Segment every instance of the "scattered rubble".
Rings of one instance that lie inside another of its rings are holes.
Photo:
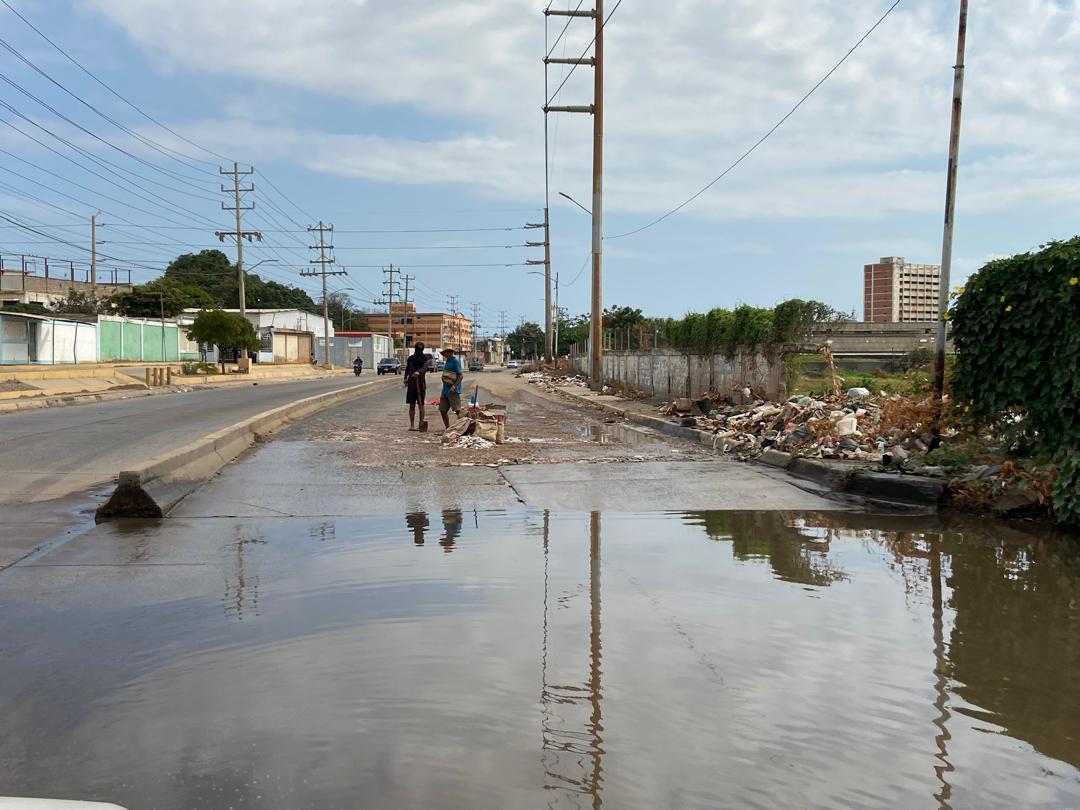
[[[711,391],[697,398],[681,398],[660,407],[660,414],[682,425],[713,433],[716,447],[745,459],[755,458],[770,447],[802,457],[857,460],[873,464],[902,462],[914,451],[926,451],[931,405],[903,395],[873,397],[867,389],[853,388],[846,393],[819,399],[806,396],[794,396],[782,404],[757,398],[747,405],[737,405],[736,401],[746,396],[746,390],[733,391],[734,397]]]
[[[446,448],[480,450],[488,449],[495,447],[495,443],[474,435],[463,435],[450,442],[443,445]]]

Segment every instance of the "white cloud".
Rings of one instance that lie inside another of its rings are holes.
[[[208,0],[92,0],[93,6],[123,28],[163,68],[243,77],[354,101],[358,110],[342,112],[340,101],[326,102],[338,133],[341,121],[360,121],[371,108],[401,107],[445,123],[449,135],[420,138],[405,130],[393,136],[364,131],[344,135],[321,132],[318,122],[282,120],[275,126],[227,117],[192,130],[201,138],[242,151],[252,160],[289,159],[312,170],[391,183],[457,185],[494,198],[535,201],[541,194],[542,16],[529,0],[366,0],[326,0],[314,6],[277,0],[225,4]],[[612,20],[607,37],[606,207],[609,211],[653,215],[683,200],[726,166],[775,122],[887,8],[887,1],[852,4],[846,0],[675,0],[662,4],[625,3]],[[908,0],[896,11],[841,70],[754,156],[687,210],[711,218],[879,218],[941,209],[956,18],[952,6]],[[1080,127],[1076,76],[1080,74],[1080,0],[985,0],[971,14],[960,196],[968,211],[991,212],[1036,205],[1076,204],[1080,160],[1073,135]],[[589,121],[577,115],[559,122],[557,183],[571,193],[588,195]],[[581,68],[560,96],[564,103],[588,102],[590,70]],[[565,53],[576,57],[589,39],[588,22],[572,24]]]

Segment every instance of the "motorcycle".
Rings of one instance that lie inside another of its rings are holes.
[[[362,363],[358,362],[354,362],[353,368],[355,376],[360,376],[362,371]]]

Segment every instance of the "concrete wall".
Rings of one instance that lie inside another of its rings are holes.
[[[11,316],[0,315],[0,364],[26,364],[30,362],[33,333],[29,320]]]
[[[659,349],[648,351],[607,351],[604,356],[604,380],[620,382],[639,392],[666,399],[684,396],[697,396],[709,390],[724,393],[750,386],[755,393],[771,399],[780,399],[784,394],[784,366],[781,360],[771,360],[762,353],[742,354],[729,358],[722,355],[705,356],[684,354],[674,350]],[[576,371],[588,373],[588,357],[583,355],[572,358]]]
[[[174,361],[180,360],[179,343],[179,330],[175,323],[165,322],[164,327],[164,339],[162,334],[163,328],[160,321],[106,317],[100,317],[98,332],[98,357],[101,362],[122,361],[151,362]]]
[[[37,363],[47,364],[93,363],[97,361],[97,326],[93,324],[58,320],[54,321],[42,321],[37,324]]]
[[[380,359],[390,356],[394,356],[389,339],[386,335],[376,334],[361,337],[355,336],[343,336],[339,334],[331,339],[331,362],[334,366],[348,368],[352,366],[353,362],[357,356],[362,356],[365,370],[373,370]],[[322,364],[323,358],[323,340],[317,340],[318,345],[316,350],[317,362]]]
[[[808,351],[814,351],[827,340],[833,340],[833,355],[870,356],[901,356],[917,348],[934,349],[936,344],[936,327],[934,323],[884,323],[846,322],[815,331],[804,348]],[[946,351],[952,352],[951,340],[946,347]]]

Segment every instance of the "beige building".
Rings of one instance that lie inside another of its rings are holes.
[[[25,257],[15,257],[16,268],[11,265],[9,256],[0,257],[0,307],[15,304],[40,304],[47,307],[66,301],[70,290],[87,294],[94,292],[98,298],[108,298],[115,294],[131,291],[131,284],[122,283],[98,283],[96,287],[85,281],[74,279],[75,274],[85,274],[66,264],[49,263],[47,267],[43,260],[35,260],[32,265]],[[111,280],[117,275],[113,272],[108,276]]]
[[[407,339],[407,346],[411,346],[418,342],[423,342],[427,348],[451,348],[459,352],[471,352],[473,335],[472,322],[461,313],[452,314],[437,312],[426,313],[416,312],[415,305],[398,302],[392,305],[391,310],[394,338],[400,340],[404,334]],[[378,330],[379,322],[379,315],[369,315],[369,325]]]
[[[941,278],[941,267],[936,265],[908,263],[903,257],[883,257],[877,264],[864,265],[864,322],[916,322],[937,321]]]

